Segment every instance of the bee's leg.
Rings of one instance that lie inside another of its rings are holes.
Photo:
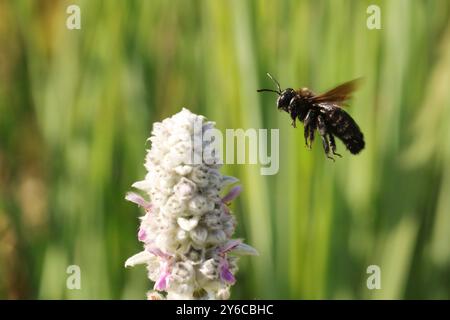
[[[309,145],[308,140],[310,133],[309,126],[305,125],[304,128],[304,133],[305,145],[307,148],[311,148],[310,143]]]
[[[342,155],[336,152],[336,144],[334,136],[330,133],[328,135],[331,149],[334,156],[335,155],[341,157],[342,157]]]
[[[323,145],[324,150],[327,157],[328,158],[334,161],[335,161],[333,157],[329,155],[330,151],[330,144],[327,137],[328,134],[326,126],[324,121],[321,115],[317,116],[318,126],[319,133],[322,139]]]
[[[292,123],[291,123],[294,128],[296,128],[296,121],[297,115],[295,111],[291,111],[290,114],[292,121]]]
[[[298,116],[298,110],[297,105],[299,101],[299,98],[295,96],[290,100],[287,110],[291,117],[292,121],[292,123],[291,123],[294,128],[296,128],[296,120]]]
[[[305,145],[310,149],[311,149],[313,140],[314,140],[314,132],[316,128],[315,118],[315,114],[313,110],[309,110],[304,120],[304,131]],[[309,139],[309,144],[308,141],[308,137]]]
[[[314,140],[315,136],[315,131],[317,128],[317,121],[314,119],[312,119],[310,124],[309,127],[310,128],[309,135],[310,149],[312,146],[312,144]],[[314,116],[315,118],[315,115]]]

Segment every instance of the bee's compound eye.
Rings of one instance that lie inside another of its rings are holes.
[[[293,89],[287,88],[289,89],[284,90],[278,98],[277,100],[277,104],[278,108],[284,109],[287,108],[291,99],[294,95],[294,93]]]

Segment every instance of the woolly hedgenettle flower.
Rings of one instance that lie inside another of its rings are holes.
[[[134,193],[127,193],[126,199],[137,204],[145,210],[138,233],[138,238],[144,245],[144,250],[128,259],[125,263],[125,267],[143,263],[147,265],[149,279],[155,282],[154,289],[147,294],[148,299],[228,299],[230,295],[230,286],[234,284],[237,270],[237,255],[257,255],[257,250],[243,243],[241,239],[231,239],[236,223],[228,207],[229,203],[239,195],[242,187],[234,186],[226,195],[220,196],[223,190],[238,181],[235,177],[224,176],[219,173],[220,161],[214,154],[207,156],[202,151],[212,142],[203,140],[204,131],[214,128],[215,122],[206,122],[204,117],[193,114],[186,108],[177,114],[153,126],[152,135],[149,139],[152,145],[146,156],[145,167],[148,172],[144,180],[134,183],[134,187],[147,193],[151,202]],[[199,156],[206,161],[191,161]],[[160,292],[167,292],[165,296]]]

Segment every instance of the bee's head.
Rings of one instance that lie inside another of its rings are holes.
[[[274,92],[278,94],[279,96],[277,100],[277,105],[278,109],[281,109],[288,112],[288,108],[290,100],[295,96],[295,92],[292,88],[288,88],[282,91],[279,82],[268,73],[266,74],[274,81],[277,86],[277,90],[269,89],[260,89],[256,91],[261,92],[265,91],[270,92]]]
[[[277,105],[278,109],[281,109],[285,111],[288,111],[288,107],[291,100],[295,95],[295,93],[294,89],[290,88],[288,88],[279,93],[279,96],[277,100]]]

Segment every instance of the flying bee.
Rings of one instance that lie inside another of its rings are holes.
[[[277,93],[279,96],[277,100],[277,106],[279,110],[283,110],[290,114],[292,121],[292,125],[295,129],[297,119],[304,123],[304,135],[306,147],[311,149],[315,136],[315,132],[317,128],[322,140],[323,146],[326,156],[334,161],[333,155],[341,157],[336,151],[336,147],[335,136],[341,140],[349,151],[353,154],[357,154],[364,148],[365,144],[363,135],[358,125],[348,113],[342,109],[342,108],[360,83],[360,79],[353,80],[340,85],[322,94],[317,95],[307,88],[303,88],[296,90],[289,88],[282,90],[278,81],[268,73],[267,74],[276,84],[278,90],[266,89],[259,89],[258,92],[268,91]]]

